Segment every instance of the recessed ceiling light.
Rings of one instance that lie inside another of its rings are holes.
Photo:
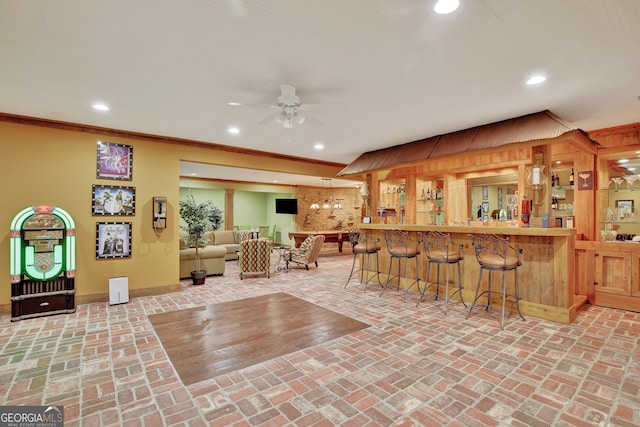
[[[546,77],[545,77],[541,75],[536,75],[531,77],[527,80],[527,84],[530,85],[536,85],[542,83],[546,80]]]
[[[637,169],[634,167],[628,167],[627,170],[630,171],[634,171]]]
[[[100,111],[109,111],[109,107],[105,104],[101,103],[94,103],[93,106],[94,109]]]
[[[315,143],[313,147],[315,151],[321,151],[325,149],[324,144],[320,143]]]
[[[459,0],[438,0],[434,7],[435,12],[439,14],[448,14],[456,10],[459,6]]]
[[[240,130],[236,127],[229,127],[228,129],[228,133],[233,134],[239,134],[240,132]]]
[[[622,159],[618,160],[618,163],[625,163],[629,161],[628,159]]]

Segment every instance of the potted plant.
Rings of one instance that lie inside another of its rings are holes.
[[[195,248],[195,258],[196,270],[191,272],[192,279],[194,285],[204,283],[206,276],[206,270],[200,269],[199,248],[207,245],[209,240],[205,237],[206,233],[218,229],[223,222],[222,213],[210,200],[201,203],[197,203],[192,195],[188,195],[186,199],[179,202],[179,215],[185,223],[179,228],[188,234],[185,239],[186,247],[191,248]]]

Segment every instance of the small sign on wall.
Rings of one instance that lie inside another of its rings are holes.
[[[593,171],[581,171],[579,172],[578,173],[578,190],[593,190],[594,186],[593,179]]]

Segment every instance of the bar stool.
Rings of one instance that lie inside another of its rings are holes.
[[[420,232],[417,233],[418,239],[414,240],[409,237],[409,233],[399,230],[393,230],[384,232],[387,249],[390,256],[389,269],[387,276],[387,280],[381,292],[380,297],[388,287],[391,280],[398,277],[398,285],[397,289],[399,290],[402,277],[401,274],[401,265],[404,259],[405,265],[404,279],[405,283],[404,290],[404,301],[406,302],[407,292],[415,283],[420,290],[419,280],[419,273],[418,256],[420,252],[419,246],[421,241],[422,233]],[[410,284],[408,283],[409,279],[408,274],[408,265],[410,259],[415,259],[415,280]],[[398,265],[398,274],[391,278],[391,271],[394,259]]]
[[[523,252],[522,248],[517,250],[509,244],[509,238],[502,238],[492,234],[484,234],[480,235],[471,235],[477,260],[480,266],[480,272],[474,299],[468,312],[466,318],[468,318],[475,307],[495,308],[491,306],[491,293],[501,293],[502,305],[500,323],[501,329],[504,330],[504,320],[506,308],[506,302],[507,298],[514,298],[514,302],[510,306],[515,305],[518,313],[523,320],[525,320],[520,311],[519,304],[520,298],[518,292],[518,277],[517,268],[522,265],[520,256]],[[491,290],[492,273],[496,271],[502,271],[502,291],[500,292]],[[515,277],[514,295],[507,294],[507,287],[506,276],[508,271],[514,271]],[[481,284],[482,274],[485,269],[489,273],[487,290],[479,293]],[[487,304],[476,304],[479,298],[487,293]],[[508,253],[510,249],[515,252],[515,256]]]
[[[349,230],[349,238],[352,248],[354,257],[351,272],[345,284],[345,290],[351,278],[355,275],[361,274],[366,276],[364,281],[365,285],[365,294],[367,290],[368,284],[371,280],[369,274],[371,261],[370,259],[372,255],[375,255],[376,269],[376,275],[381,287],[380,277],[378,251],[380,250],[379,239],[374,239],[368,236],[368,232],[365,230]],[[356,259],[360,255],[359,269],[355,269]],[[360,281],[362,284],[362,276]]]
[[[445,296],[444,313],[447,313],[449,300],[458,292],[461,303],[467,308],[462,296],[461,272],[460,263],[464,258],[462,253],[463,245],[459,245],[456,249],[456,245],[451,242],[450,235],[436,231],[431,231],[426,233],[423,239],[423,245],[427,262],[427,270],[424,289],[421,291],[421,295],[416,305],[417,308],[425,295],[427,289],[435,285],[435,299],[437,300],[439,295],[440,277],[440,266],[444,264],[445,270]],[[457,265],[457,271],[458,277],[457,281],[458,285],[457,289],[450,295],[449,292],[449,267],[454,264]],[[429,284],[431,265],[436,263],[436,282]]]

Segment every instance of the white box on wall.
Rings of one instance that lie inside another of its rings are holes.
[[[566,228],[573,228],[573,224],[574,218],[572,217],[567,217],[566,220]]]
[[[109,304],[112,305],[116,304],[129,303],[128,282],[128,276],[122,276],[120,277],[115,277],[109,278]]]

